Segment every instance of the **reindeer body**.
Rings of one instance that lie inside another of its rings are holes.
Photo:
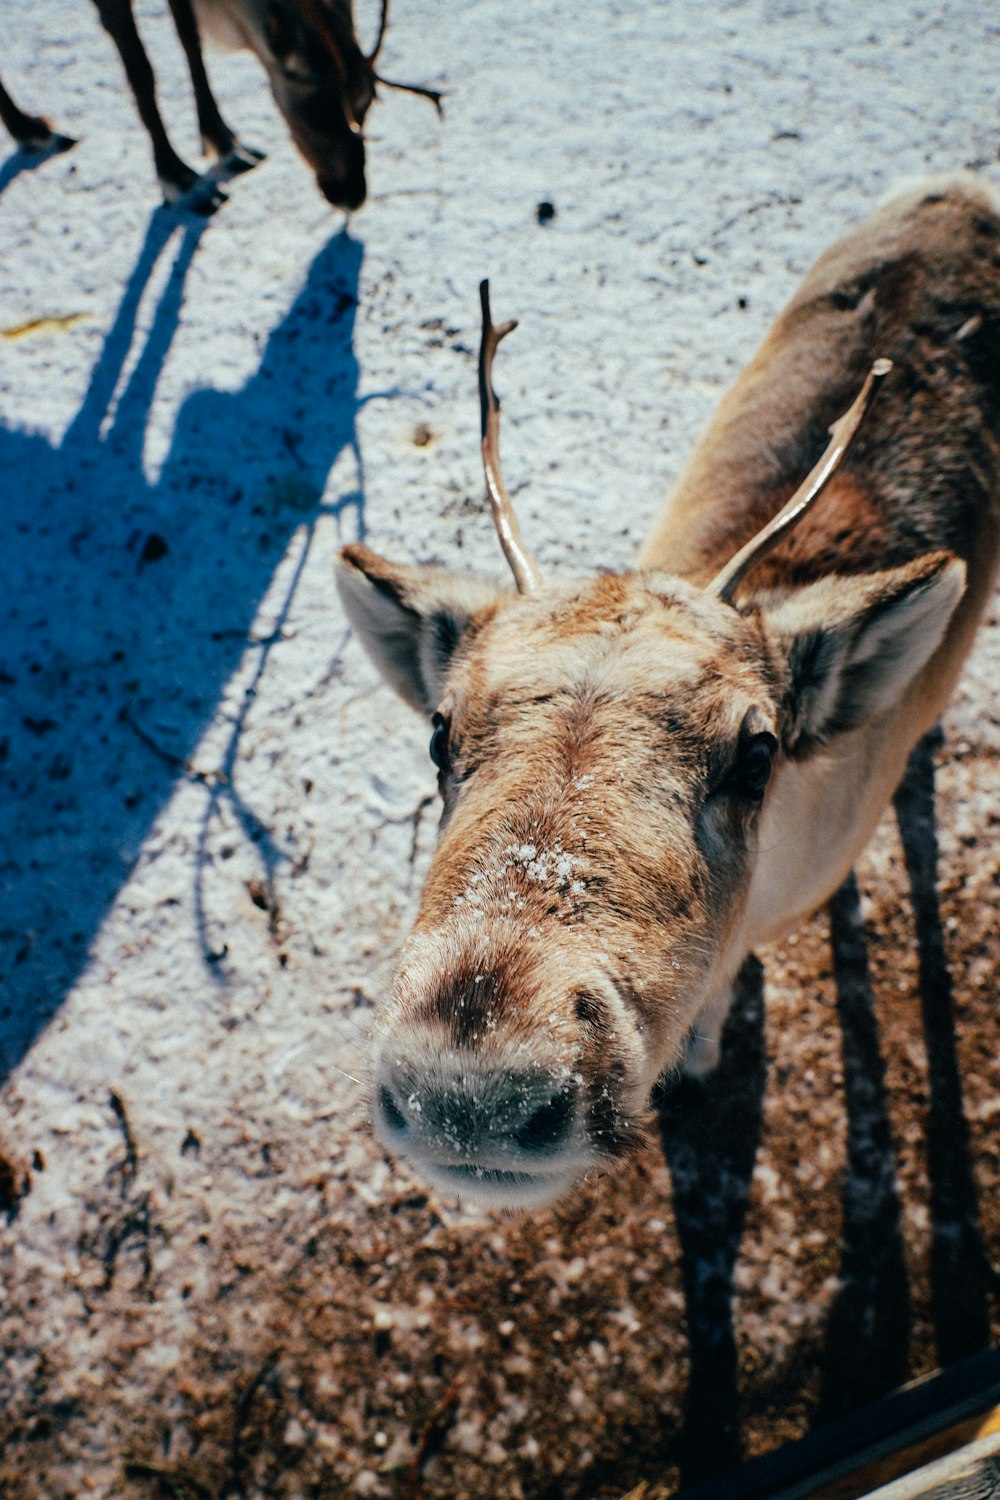
[[[914,741],[938,719],[951,694],[996,578],[1000,546],[1000,269],[996,195],[970,175],[942,178],[890,202],[820,257],[754,358],[725,397],[639,556],[640,568],[663,568],[703,584],[780,508],[822,442],[822,435],[857,390],[874,353],[892,358],[895,373],[822,499],[785,542],[758,565],[744,591],[787,590],[834,575],[844,577],[900,565],[945,549],[967,564],[966,588],[943,642],[908,689],[884,715],[841,737],[833,755],[779,768],[762,819],[758,868],[737,946],[744,950],[786,932],[823,901],[849,872],[899,782]],[[816,830],[817,837],[789,839],[786,830]]]
[[[753,586],[794,587],[831,575],[870,572],[947,548],[971,566],[980,553],[995,557],[1000,514],[992,460],[1000,433],[1000,246],[997,241],[998,194],[984,181],[964,172],[929,181],[889,201],[827,251],[813,266],[746,369],[725,395],[638,557],[640,569],[659,569],[703,583],[778,509],[821,447],[827,430],[860,385],[873,354],[882,351],[895,362],[892,393],[879,396],[877,421],[867,422],[818,505],[754,571]],[[971,572],[962,614],[978,617],[993,583],[987,572],[977,589]]]
[[[656,1076],[681,1062],[700,1072],[714,1063],[733,976],[752,945],[785,930],[827,896],[850,867],[899,780],[911,746],[945,704],[996,578],[1000,546],[1000,221],[989,189],[968,177],[934,185],[889,204],[823,255],[719,409],[631,573],[512,594],[440,570],[395,566],[360,545],[343,551],[340,587],[351,619],[387,679],[416,707],[436,712],[432,754],[440,767],[445,816],[414,932],[402,953],[393,993],[379,1020],[376,1116],[389,1143],[410,1153],[433,1181],[512,1204],[545,1201],[629,1148]],[[894,361],[847,458],[809,514],[729,595],[711,582],[734,552],[782,507],[877,356]]]

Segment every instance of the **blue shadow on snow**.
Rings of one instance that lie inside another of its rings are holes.
[[[257,373],[236,393],[201,387],[183,402],[160,478],[150,484],[143,473],[142,452],[156,384],[177,328],[187,274],[206,225],[156,210],[79,412],[57,447],[44,435],[0,427],[0,775],[6,787],[0,802],[0,1078],[16,1065],[62,1002],[156,815],[184,773],[226,683],[245,655],[251,623],[296,530],[305,527],[308,545],[318,514],[355,510],[358,533],[363,532],[363,486],[356,438],[357,374],[353,334],[363,247],[344,233],[335,234],[314,258],[296,301],[268,339]],[[139,305],[155,268],[173,245],[175,255],[148,334],[116,403],[111,406],[136,339]],[[330,468],[345,448],[354,454],[358,485],[332,502],[321,499]],[[238,816],[258,843],[269,871],[266,830],[234,802]],[[259,644],[261,670],[269,646]]]

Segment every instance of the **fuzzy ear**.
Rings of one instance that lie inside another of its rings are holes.
[[[369,656],[388,684],[412,707],[430,714],[438,704],[449,662],[473,616],[493,607],[505,592],[496,585],[473,575],[458,574],[437,566],[410,566],[391,563],[361,543],[342,548],[336,568],[336,582],[347,616]]]
[[[783,737],[788,753],[808,753],[810,748],[885,711],[902,696],[939,645],[965,589],[966,565],[949,552],[936,552],[898,568],[872,574],[831,577],[799,589],[772,606],[764,599],[757,600],[767,632],[787,662],[790,713]]]

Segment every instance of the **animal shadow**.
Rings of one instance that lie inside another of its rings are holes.
[[[0,761],[7,789],[0,816],[0,1077],[21,1059],[78,975],[92,939],[178,779],[199,779],[190,762],[224,688],[250,649],[260,675],[275,640],[248,641],[252,623],[294,535],[302,539],[282,609],[287,610],[320,515],[355,510],[362,531],[363,481],[356,437],[357,371],[352,338],[363,247],[345,233],[335,234],[315,257],[291,306],[270,334],[255,373],[237,390],[214,389],[207,379],[184,399],[166,440],[154,396],[179,325],[186,280],[205,225],[156,210],[76,415],[61,439],[0,425],[0,472],[5,480],[0,529]],[[231,793],[236,816],[267,862],[267,830]],[[331,501],[323,498],[331,466],[346,451],[348,482]],[[146,448],[152,431],[167,450],[157,476],[149,477]],[[237,718],[226,755],[232,760],[242,722]]]
[[[674,1211],[681,1248],[690,1363],[684,1427],[678,1450],[683,1484],[692,1484],[740,1462],[738,1360],[732,1313],[734,1268],[740,1245],[761,1129],[767,1066],[764,1042],[764,990],[762,965],[751,955],[742,966],[723,1036],[719,1066],[704,1083],[682,1078],[658,1085],[654,1100],[664,1152],[672,1178]]]

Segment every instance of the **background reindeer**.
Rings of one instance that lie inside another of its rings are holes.
[[[356,38],[351,0],[168,0],[190,71],[203,147],[230,174],[247,170],[262,159],[262,153],[243,144],[224,120],[212,92],[203,58],[199,26],[226,46],[252,50],[266,70],[273,95],[295,142],[313,170],[322,193],[333,205],[350,210],[360,207],[366,197],[365,152],[362,129],[378,83],[423,94],[440,107],[440,94],[379,78],[375,65],[386,31],[389,0],[384,0],[376,44],[370,55],[363,53]],[[117,47],[143,124],[150,136],[157,176],[168,204],[182,201],[198,212],[211,213],[226,197],[213,177],[202,177],[177,154],[165,129],[157,101],[155,77],[135,22],[131,0],[95,0],[102,22]],[[33,150],[66,149],[73,141],[54,132],[46,120],[24,113],[0,84],[0,117],[17,142]]]
[[[848,872],[900,778],[911,747],[944,707],[994,583],[999,546],[1000,222],[988,188],[969,178],[927,187],[886,207],[823,255],[715,416],[632,573],[548,586],[522,545],[498,468],[498,412],[489,375],[497,342],[513,325],[493,328],[485,299],[481,383],[487,482],[518,594],[440,569],[392,565],[362,545],[344,548],[338,581],[349,616],[375,663],[406,701],[434,717],[431,749],[444,802],[441,838],[380,1029],[376,1115],[387,1141],[413,1155],[433,1182],[514,1204],[549,1200],[593,1166],[627,1153],[655,1078],[682,1063],[698,1074],[714,1066],[734,975],[752,946],[786,931],[827,897]],[[809,483],[776,515],[875,360],[865,389]],[[885,384],[843,467],[830,479],[876,377]]]

